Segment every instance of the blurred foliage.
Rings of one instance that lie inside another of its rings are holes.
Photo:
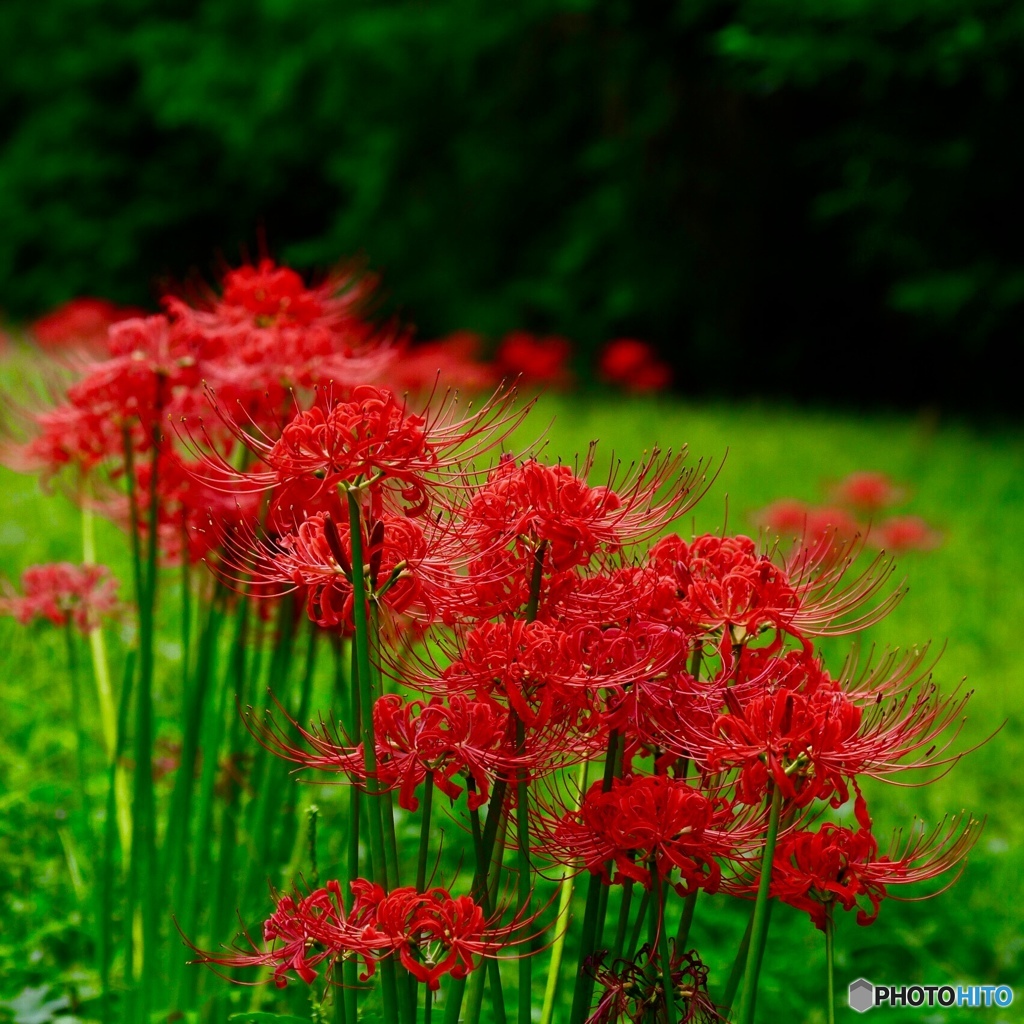
[[[1024,158],[1018,115],[1024,91],[1024,5],[996,0],[676,0],[529,0],[497,7],[472,0],[306,0],[152,0],[5,0],[0,18],[0,304],[13,318],[34,315],[72,295],[97,294],[124,302],[150,302],[158,283],[210,272],[264,236],[274,254],[304,267],[324,267],[355,253],[384,273],[391,302],[431,337],[464,326],[495,336],[513,327],[568,335],[586,351],[618,334],[648,337],[676,362],[686,391],[773,392],[981,406],[1010,402],[1009,374],[992,373],[1024,327],[1024,243],[1014,197]]]

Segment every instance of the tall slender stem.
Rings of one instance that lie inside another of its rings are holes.
[[[357,488],[349,488],[347,492],[350,529],[355,645],[360,707],[360,732],[363,743],[364,767],[368,780],[376,779],[377,767],[373,712],[376,696],[375,676],[370,655],[368,603],[362,536],[362,517]],[[388,864],[380,793],[367,791],[365,803],[369,813],[369,836],[371,871],[374,882],[388,890]],[[403,997],[401,1014],[399,1010],[399,991],[408,992],[408,986],[397,984],[397,975],[393,958],[384,958],[380,963],[385,1021],[400,1021],[411,1024]]]
[[[428,772],[424,781],[424,795],[421,804],[421,829],[416,878],[416,892],[425,892],[426,870],[429,850],[431,815],[434,787],[434,777],[432,772]]]
[[[603,929],[603,920],[601,916],[602,890],[606,885],[601,875],[592,873],[588,881],[588,890],[581,935],[581,941],[572,1007],[570,1013],[569,1024],[581,1024],[589,1008],[593,990],[593,979],[584,969],[585,961],[593,955],[599,946]],[[609,736],[602,785],[604,792],[610,791],[621,751],[619,731],[613,730]]]
[[[130,850],[132,829],[130,800],[127,775],[124,767],[115,756],[115,749],[118,739],[117,711],[102,626],[98,622],[89,630],[88,637],[94,679],[96,687],[104,745],[108,763],[115,764],[114,787],[114,805],[119,837],[123,854],[123,866],[127,867]],[[82,483],[82,538],[83,560],[84,564],[97,564],[94,514],[90,504],[90,488],[87,480]]]
[[[86,785],[85,744],[85,731],[82,718],[80,683],[77,657],[73,632],[74,627],[70,615],[65,624],[64,630],[71,696],[72,715],[76,738],[77,776],[80,812],[88,836],[90,828],[90,816]]]
[[[655,949],[657,949],[660,962],[662,985],[663,1006],[666,1024],[671,1024],[674,999],[672,983],[671,954],[665,919],[665,897],[656,860],[652,859],[650,863],[650,873],[652,885],[651,896],[651,917],[652,927],[650,955],[653,961]]]
[[[827,986],[827,1024],[835,1024],[834,960],[834,928],[833,905],[830,901],[826,908],[825,927]]]
[[[675,941],[675,948],[680,953],[684,951],[694,915],[699,890],[695,890],[684,899],[683,911]]]
[[[752,920],[751,939],[744,975],[744,987],[739,1018],[740,1024],[752,1024],[755,1010],[758,979],[768,928],[769,890],[776,842],[779,826],[782,802],[782,791],[777,785],[772,785],[772,791],[767,836],[762,860],[760,877]]]

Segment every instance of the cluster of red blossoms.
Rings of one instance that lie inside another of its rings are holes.
[[[141,531],[154,522],[164,558],[206,558],[222,583],[264,602],[292,593],[313,623],[356,647],[359,698],[307,725],[250,714],[248,727],[268,748],[302,768],[330,772],[363,790],[367,807],[429,808],[434,788],[449,798],[451,814],[472,824],[478,864],[469,895],[401,883],[401,864],[360,863],[347,911],[337,881],[304,897],[283,896],[263,927],[263,947],[200,955],[209,964],[270,967],[278,985],[359,958],[366,976],[401,969],[433,991],[445,974],[458,981],[504,948],[531,954],[529,926],[540,914],[520,892],[515,909],[493,909],[492,854],[515,822],[520,883],[543,872],[590,875],[593,886],[621,887],[625,915],[633,886],[647,891],[657,919],[649,948],[617,948],[607,969],[591,947],[591,978],[601,987],[592,1024],[635,1018],[659,996],[688,1020],[715,1019],[698,959],[663,942],[667,899],[720,892],[748,898],[758,887],[769,833],[777,843],[769,893],[823,922],[835,907],[859,908],[862,924],[874,919],[891,885],[933,878],[960,863],[979,832],[971,818],[879,853],[860,781],[947,766],[961,755],[951,747],[968,693],[940,694],[924,654],[890,656],[831,675],[818,652],[818,638],[859,631],[885,614],[900,594],[885,589],[892,566],[879,557],[862,571],[851,569],[859,549],[834,531],[782,557],[744,536],[671,533],[703,491],[707,475],[667,452],[593,482],[594,452],[570,466],[504,450],[525,415],[507,390],[474,408],[451,398],[414,408],[392,387],[398,332],[374,330],[361,314],[366,285],[343,277],[309,289],[294,272],[265,262],[228,273],[220,296],[166,299],[164,315],[113,324],[107,358],[91,363],[62,406],[37,416],[37,434],[21,455],[49,473],[71,465],[90,483],[91,499]],[[567,781],[588,767],[603,764],[603,776],[590,784]],[[815,818],[851,814],[857,830]],[[643,352],[621,350],[622,362],[643,368]]]
[[[773,792],[782,794],[782,821],[772,895],[807,911],[816,923],[829,908],[862,905],[861,922],[872,920],[889,885],[931,878],[960,861],[978,833],[974,823],[912,843],[896,855],[879,857],[859,780],[941,766],[961,756],[949,746],[968,694],[940,695],[920,654],[829,674],[814,641],[861,628],[886,613],[898,595],[883,588],[892,566],[878,559],[859,575],[848,572],[857,550],[841,546],[776,561],[744,536],[664,537],[644,547],[693,505],[704,477],[682,471],[678,457],[659,454],[622,477],[591,484],[591,457],[575,467],[504,453],[485,471],[468,467],[463,452],[480,455],[517,420],[502,396],[460,420],[450,411],[411,413],[385,388],[362,386],[295,415],[276,442],[248,439],[261,471],[237,472],[223,459],[209,470],[224,487],[256,485],[266,489],[267,534],[235,537],[233,580],[300,594],[313,622],[348,637],[355,617],[353,528],[364,555],[368,604],[390,636],[405,636],[400,655],[386,649],[379,654],[394,688],[374,705],[372,758],[355,723],[334,716],[310,726],[249,717],[250,728],[268,748],[303,768],[332,772],[374,794],[395,790],[401,807],[415,812],[425,786],[436,787],[467,813],[501,814],[517,783],[526,783],[530,862],[596,875],[606,885],[668,886],[682,897],[700,890],[750,896],[756,886]],[[604,760],[606,777],[581,791],[566,783],[564,768]],[[842,811],[852,800],[859,831],[810,824],[824,810]],[[282,977],[297,966],[287,943],[258,955]],[[465,960],[441,958],[431,973],[470,969]],[[621,985],[622,972],[602,970],[598,983]],[[594,1020],[611,1020],[607,993]],[[838,837],[854,837],[837,853]]]
[[[801,544],[812,550],[822,550],[837,545],[849,544],[860,536],[872,547],[896,554],[916,550],[930,550],[941,542],[941,534],[918,516],[889,514],[889,510],[906,500],[906,491],[878,472],[860,471],[851,474],[831,489],[831,502],[824,505],[811,505],[795,499],[783,499],[772,504],[755,515],[758,525],[785,539],[798,538]]]
[[[87,564],[53,563],[32,566],[25,570],[21,578],[22,591],[20,595],[11,590],[0,597],[0,613],[14,616],[23,626],[37,619],[43,619],[57,626],[73,625],[84,634],[99,625],[102,618],[118,610],[117,582],[107,567]]]

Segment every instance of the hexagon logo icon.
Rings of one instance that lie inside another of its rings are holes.
[[[849,985],[849,1006],[854,1010],[860,1013],[866,1012],[873,1006],[874,1000],[873,993],[874,987],[871,982],[860,977]]]

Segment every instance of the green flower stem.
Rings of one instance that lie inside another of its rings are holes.
[[[517,917],[521,920],[525,919],[532,893],[530,857],[529,853],[528,782],[525,768],[520,767],[517,785],[517,844],[518,850]],[[518,959],[519,990],[518,995],[518,1024],[531,1024],[532,994],[532,949],[526,948]],[[525,728],[523,722],[516,717],[516,746],[520,754],[525,753]]]
[[[141,982],[135,995],[139,999],[136,1009],[139,1019],[148,1020],[151,1001],[157,998],[161,982],[157,968],[157,946],[159,934],[158,901],[148,882],[157,870],[152,766],[153,738],[154,611],[157,585],[158,523],[159,504],[157,491],[160,442],[159,427],[154,427],[150,461],[146,557],[143,566],[135,487],[134,452],[127,428],[124,432],[126,477],[131,521],[132,545],[139,627],[139,675],[136,701],[132,855],[129,877],[130,905],[141,913],[141,941],[135,951],[138,955],[135,966]]]
[[[645,889],[639,905],[628,945],[623,952],[625,959],[632,960],[638,948],[642,928],[647,916],[648,909],[651,899],[650,891]]]
[[[429,854],[431,816],[434,787],[434,777],[432,772],[428,772],[425,777],[424,784],[424,792],[420,810],[421,816],[421,828],[415,887],[417,892],[425,892],[427,862]]]
[[[349,736],[357,736],[360,726],[360,710],[358,688],[356,684],[357,671],[354,645],[350,651],[351,669],[347,679],[345,673],[345,646],[340,637],[334,637],[335,660],[335,686],[341,703],[345,710],[344,726]],[[362,796],[360,789],[350,781],[348,787],[348,807],[346,863],[343,892],[347,898],[350,894],[350,883],[360,876],[359,857]],[[358,1008],[358,964],[352,956],[344,958],[342,965],[343,988],[336,991],[336,998],[345,1005],[338,1009],[339,1016],[343,1014],[348,1024],[356,1024]]]
[[[98,623],[89,630],[88,639],[107,763],[115,766],[114,777],[114,810],[123,857],[123,865],[126,869],[129,862],[132,830],[131,809],[127,772],[115,754],[118,737],[118,719],[103,630]],[[90,504],[89,484],[85,483],[82,499],[82,537],[83,563],[96,565],[95,520]]]
[[[833,904],[829,903],[826,909],[825,924],[826,963],[827,977],[827,1024],[835,1024],[834,960],[834,927]]]
[[[723,1019],[728,1020],[737,989],[742,976],[748,953],[753,922],[753,912],[748,917],[747,924],[736,954],[725,989],[719,1004],[722,1008]]]
[[[102,1000],[101,1020],[106,1024],[113,1020],[111,1001],[110,970],[114,947],[114,896],[116,872],[115,855],[119,825],[116,813],[118,772],[124,748],[134,672],[134,652],[129,651],[126,658],[116,723],[115,742],[109,764],[106,812],[103,835],[103,848],[97,912],[98,928],[97,956]],[[122,850],[123,859],[128,857],[128,850]]]
[[[609,960],[609,966],[622,957],[626,934],[628,926],[633,887],[635,883],[633,878],[626,878],[622,887],[622,895],[619,908],[619,917],[613,945],[610,951]]]
[[[594,981],[585,969],[586,960],[593,955],[599,947],[603,930],[602,901],[606,907],[606,895],[601,892],[607,887],[600,874],[591,873],[588,882],[588,890],[580,939],[581,943],[575,979],[574,995],[569,1020],[570,1024],[582,1024],[590,1005]],[[602,786],[605,793],[610,790],[620,755],[619,733],[615,729],[609,735]]]
[[[656,861],[652,859],[650,863],[650,872],[652,887],[652,894],[650,914],[650,944],[652,961],[656,948],[661,962],[661,971],[663,1006],[666,1024],[672,1022],[672,1009],[674,1005],[671,965],[671,954],[665,918],[665,897]]]
[[[86,788],[85,744],[86,739],[82,716],[79,670],[71,617],[68,616],[63,632],[65,640],[71,697],[72,716],[76,738],[77,782],[81,820],[87,836],[91,830],[89,805]]]
[[[558,931],[551,950],[540,1024],[551,1024],[554,1008],[554,1003],[558,985],[560,969],[568,927],[568,920],[574,888],[574,872],[567,870],[563,875],[559,885],[559,895],[557,911],[554,926]]]
[[[374,727],[372,714],[376,696],[375,676],[370,656],[371,644],[369,634],[368,599],[362,538],[362,515],[358,497],[358,488],[348,488],[347,497],[349,510],[356,662],[361,715],[360,733],[363,744],[364,766],[368,779],[375,779],[377,770]],[[369,791],[365,802],[368,810],[371,871],[374,882],[387,890],[389,875],[381,796]],[[382,959],[380,966],[385,1020],[411,1024],[405,997],[399,1012],[399,992],[408,993],[408,986],[397,984],[397,974],[393,958]]]
[[[387,850],[387,864],[389,888],[397,888],[401,885],[400,870],[401,860],[398,849],[395,825],[394,799],[392,790],[388,789],[381,792],[381,804]],[[379,605],[375,599],[369,603],[369,637],[371,662],[375,670],[380,663],[380,614]],[[380,696],[375,677],[375,695]]]
[[[683,912],[676,934],[675,945],[677,952],[683,953],[693,919],[699,890],[695,890],[684,899]]]
[[[768,827],[761,867],[761,872],[752,920],[751,938],[744,975],[744,988],[739,1019],[740,1024],[752,1024],[755,1010],[758,978],[768,930],[769,918],[768,914],[770,881],[779,826],[782,803],[782,791],[777,785],[773,785],[771,798]]]
[[[489,869],[489,883],[478,899],[487,917],[493,914],[496,903],[508,832],[508,808],[504,805],[490,856]],[[491,996],[491,1008],[493,1024],[506,1024],[506,1012],[499,963],[496,958],[487,958],[487,975]],[[477,1024],[480,1020],[483,992],[484,973],[478,971],[470,991],[466,1019]]]

